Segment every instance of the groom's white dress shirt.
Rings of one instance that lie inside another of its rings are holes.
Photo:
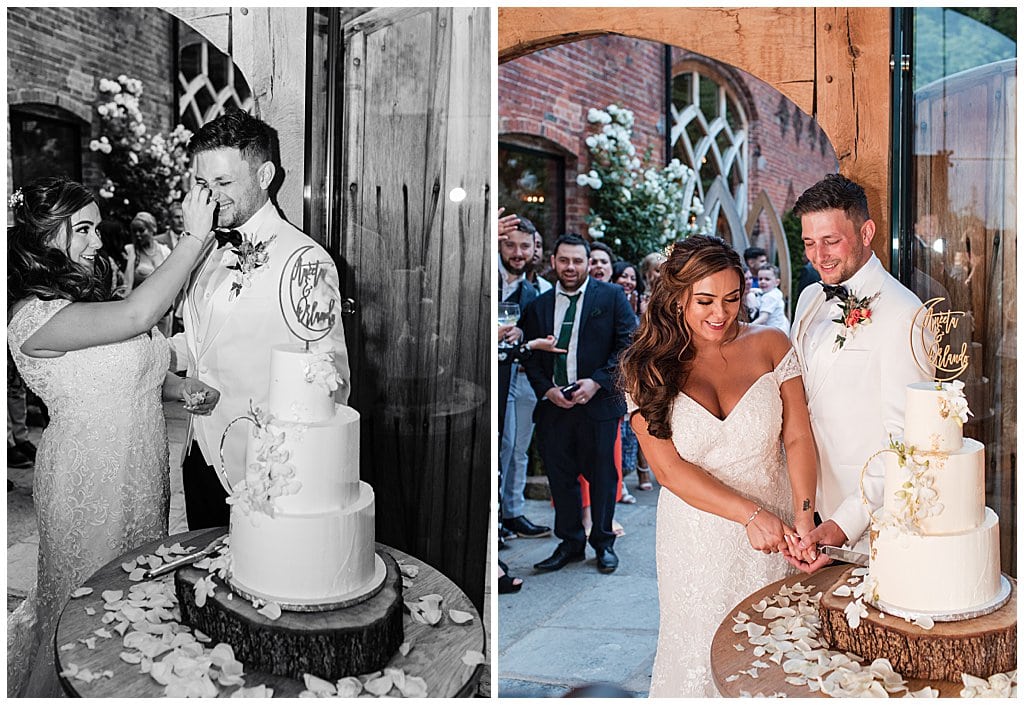
[[[192,416],[184,451],[186,455],[194,436],[208,464],[221,469],[220,450],[222,434],[231,421],[249,412],[250,402],[266,411],[271,348],[276,345],[302,343],[289,329],[281,312],[279,300],[279,284],[286,261],[299,247],[312,246],[315,259],[330,262],[330,258],[320,245],[280,217],[275,207],[269,201],[238,229],[248,241],[265,242],[276,236],[268,247],[269,261],[254,272],[251,283],[232,299],[231,290],[235,271],[226,268],[237,260],[229,245],[217,249],[216,243],[193,273],[183,307],[184,332],[171,338],[177,369],[182,370],[219,390],[222,397],[210,416]],[[335,396],[336,403],[346,403],[350,391],[348,357],[340,316],[330,334],[313,345],[319,350],[333,350],[335,365],[342,379]],[[224,468],[232,486],[243,476],[246,437],[251,430],[250,423],[242,421],[231,427],[224,443]],[[339,301],[337,270],[331,262],[327,281]]]
[[[872,322],[846,334],[845,345],[837,350],[833,341],[844,328],[831,320],[842,316],[837,298],[827,302],[823,288],[817,283],[807,287],[799,298],[791,336],[804,373],[803,377],[818,458],[818,480],[816,508],[823,520],[832,519],[846,533],[850,544],[865,552],[870,513],[882,504],[884,473],[881,458],[876,458],[864,473],[862,498],[861,471],[869,457],[888,446],[890,437],[902,437],[907,385],[932,378],[920,367],[912,352],[912,326],[917,359],[926,365],[922,341],[922,316],[915,317],[921,306],[920,300],[887,272],[873,253],[869,261],[844,284],[858,299],[880,294],[870,306]]]

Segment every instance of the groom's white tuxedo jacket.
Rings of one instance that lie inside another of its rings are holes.
[[[250,402],[266,410],[271,348],[276,345],[301,342],[288,328],[279,305],[279,284],[283,268],[290,255],[302,246],[312,245],[318,260],[331,262],[329,255],[313,240],[281,218],[270,201],[238,229],[247,239],[261,242],[277,236],[268,248],[269,262],[255,271],[252,281],[235,297],[231,298],[231,286],[235,279],[235,272],[226,268],[237,260],[230,247],[216,249],[216,245],[195,270],[188,286],[183,308],[184,333],[171,337],[177,367],[219,390],[222,397],[210,416],[192,416],[184,453],[188,452],[192,438],[196,440],[208,464],[220,469],[220,445],[223,432],[231,421],[249,412]],[[346,403],[350,389],[348,359],[343,327],[339,319],[328,337],[316,344],[319,350],[333,349],[335,364],[342,380],[334,397],[338,403]],[[244,471],[245,439],[252,426],[243,421],[231,427],[224,444],[224,467],[232,485],[240,479]],[[338,280],[333,262],[327,280],[336,288]]]
[[[818,453],[818,479],[816,508],[823,520],[833,519],[846,534],[851,545],[857,545],[868,526],[871,512],[881,505],[885,481],[880,457],[866,471],[863,482],[867,503],[861,497],[861,471],[869,457],[889,446],[889,436],[902,437],[907,384],[931,379],[914,359],[911,344],[911,326],[920,361],[925,359],[920,345],[922,317],[914,318],[921,306],[920,300],[886,271],[874,255],[845,285],[857,298],[880,294],[871,305],[871,323],[848,333],[843,348],[835,349],[834,340],[844,327],[830,320],[842,317],[838,300],[827,301],[822,287],[816,283],[803,290],[797,305],[791,337],[801,363],[812,429]],[[866,551],[866,534],[858,549]]]

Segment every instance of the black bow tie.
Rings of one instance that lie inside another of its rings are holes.
[[[836,298],[843,302],[850,294],[844,285],[830,285],[822,283],[823,289],[826,295],[826,301]]]
[[[215,231],[215,235],[218,245],[218,249],[222,247],[226,244],[230,244],[234,247],[238,247],[242,242],[243,238],[239,230],[230,229],[232,230],[221,230]]]

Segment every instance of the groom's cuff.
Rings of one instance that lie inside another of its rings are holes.
[[[870,519],[866,509],[858,496],[853,496],[846,499],[828,519],[834,521],[847,536],[847,545],[855,546],[869,525]]]

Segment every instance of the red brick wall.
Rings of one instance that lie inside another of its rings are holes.
[[[150,132],[167,132],[175,123],[173,27],[176,19],[158,8],[111,8],[89,7],[63,8],[12,8],[7,9],[7,97],[9,106],[33,102],[63,107],[92,125],[90,129],[83,129],[83,179],[91,188],[99,185],[97,162],[87,146],[98,133],[98,117],[95,112],[100,78],[114,79],[122,73],[141,80],[145,86],[141,106]]]
[[[544,137],[559,146],[566,153],[566,231],[587,232],[584,218],[589,211],[588,188],[576,186],[576,178],[580,168],[589,169],[589,152],[584,141],[592,130],[586,118],[589,108],[603,108],[612,103],[631,109],[635,118],[633,143],[641,153],[648,145],[652,147],[652,162],[664,164],[664,109],[665,81],[663,64],[664,46],[656,43],[617,36],[606,36],[542,50],[502,65],[499,71],[499,137],[504,140],[522,134]]]
[[[499,66],[499,136],[513,141],[515,134],[546,138],[566,151],[566,229],[586,232],[583,220],[588,211],[588,188],[576,186],[577,173],[589,165],[589,154],[584,141],[590,131],[585,115],[590,107],[603,107],[612,102],[631,109],[635,113],[634,143],[639,151],[651,144],[652,158],[657,164],[665,163],[664,110],[665,90],[664,45],[625,37],[607,36],[542,50]],[[764,189],[781,216],[791,206],[802,191],[838,167],[834,151],[815,122],[773,88],[746,72],[724,67],[742,86],[742,102],[750,120],[749,141],[748,191],[750,202]],[[674,47],[671,58],[674,64],[686,58],[689,53]]]

